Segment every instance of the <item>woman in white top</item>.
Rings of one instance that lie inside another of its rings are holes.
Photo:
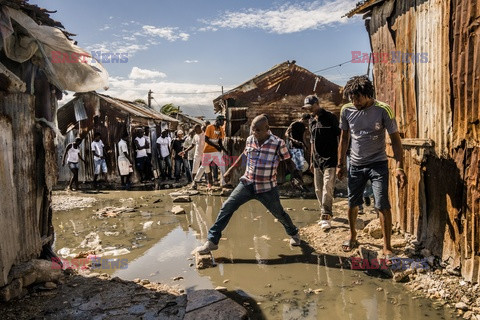
[[[67,145],[65,152],[63,156],[63,166],[65,166],[66,160],[73,175],[69,183],[68,188],[70,190],[78,190],[78,173],[79,167],[78,163],[81,159],[85,164],[85,160],[81,157],[79,145],[82,143],[82,139],[78,137],[74,142]],[[72,184],[75,183],[75,189],[72,189]]]

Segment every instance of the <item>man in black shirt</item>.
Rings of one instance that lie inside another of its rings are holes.
[[[321,228],[326,230],[331,228],[330,222],[332,215],[333,197],[336,177],[336,173],[338,142],[338,138],[340,134],[339,123],[337,117],[332,113],[326,110],[320,106],[318,98],[313,95],[305,97],[304,107],[310,110],[312,117],[309,124],[311,135],[311,163],[310,168],[314,174],[315,190],[320,207],[321,213],[319,224]]]

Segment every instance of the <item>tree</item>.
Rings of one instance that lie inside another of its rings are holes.
[[[171,115],[173,113],[181,113],[180,108],[179,106],[175,106],[172,102],[161,107],[160,112],[167,115]]]

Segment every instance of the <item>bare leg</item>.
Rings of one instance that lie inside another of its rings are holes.
[[[391,254],[392,254],[391,240],[392,226],[392,219],[391,210],[389,209],[386,209],[382,210],[378,210],[380,213],[379,218],[380,216],[380,221],[382,228],[384,243],[383,247],[383,251],[384,255]]]
[[[356,230],[356,223],[358,211],[358,206],[354,206],[356,207],[350,208],[348,210],[348,215],[350,231],[350,241],[352,241],[356,240],[357,233]]]
[[[72,176],[69,183],[68,188],[70,190],[71,190],[73,182],[74,182],[75,174],[74,170],[76,169],[70,169],[72,173]]]

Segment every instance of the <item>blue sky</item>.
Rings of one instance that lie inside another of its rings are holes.
[[[220,94],[221,86],[228,90],[287,60],[296,60],[297,64],[314,72],[352,59],[351,51],[369,52],[370,48],[363,20],[359,17],[348,19],[340,17],[354,7],[358,0],[326,0],[303,2],[236,0],[147,0],[131,1],[121,0],[83,1],[61,0],[36,0],[31,2],[50,10],[58,10],[51,16],[62,23],[68,31],[77,35],[74,39],[89,53],[93,50],[112,53],[127,52],[128,63],[103,63],[110,76],[110,87],[108,91],[98,90],[98,92],[125,99],[146,98],[149,88],[154,92],[153,106],[174,103],[190,114],[213,116],[212,100]],[[338,85],[344,85],[350,76],[366,73],[367,65],[362,63],[350,64],[318,73]]]

